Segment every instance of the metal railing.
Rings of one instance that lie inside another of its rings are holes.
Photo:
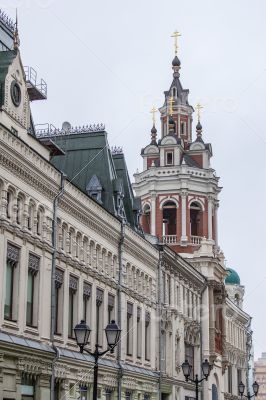
[[[101,132],[105,131],[105,125],[103,124],[93,124],[84,126],[74,127],[69,127],[69,129],[57,128],[52,124],[46,123],[44,124],[39,124],[35,125],[36,136],[40,138],[44,137],[65,136],[65,135],[80,134],[99,132]]]
[[[41,94],[45,97],[47,97],[47,85],[46,83],[42,78],[38,84],[37,81],[37,73],[34,69],[34,68],[28,66],[24,66],[24,69],[26,77],[26,81],[30,83],[32,86],[36,87]]]

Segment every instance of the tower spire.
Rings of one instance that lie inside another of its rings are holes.
[[[19,48],[20,42],[18,31],[18,17],[17,8],[16,10],[16,20],[15,25],[14,38],[13,42],[14,50],[17,50]]]
[[[179,77],[179,71],[181,67],[181,63],[177,55],[178,53],[179,46],[178,45],[178,39],[181,35],[180,32],[178,32],[177,30],[170,36],[174,38],[174,46],[175,56],[172,62],[172,68],[174,72],[174,77]]]
[[[151,144],[157,144],[157,130],[155,126],[156,119],[155,115],[158,110],[153,106],[150,112],[152,115],[153,126],[151,130]]]
[[[195,107],[197,111],[197,114],[198,122],[196,126],[197,138],[197,140],[202,140],[202,126],[200,121],[201,115],[201,111],[203,108],[203,106],[199,103],[197,103]]]

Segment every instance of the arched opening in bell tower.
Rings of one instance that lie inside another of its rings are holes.
[[[191,236],[199,236],[199,237],[203,236],[203,215],[202,208],[200,204],[196,202],[192,202],[190,206],[190,232]]]
[[[176,235],[176,218],[177,212],[175,203],[171,201],[167,201],[163,206],[163,236]]]
[[[142,225],[144,233],[150,234],[151,232],[150,221],[151,223],[151,212],[150,207],[147,203],[144,207],[142,217]]]

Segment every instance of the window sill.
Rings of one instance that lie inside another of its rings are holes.
[[[26,326],[25,330],[23,330],[27,333],[37,336],[39,336],[38,327],[32,326]]]
[[[64,340],[62,338],[61,334],[54,334],[54,339],[57,343],[64,344]]]
[[[3,321],[3,325],[2,326],[6,328],[12,329],[18,331],[19,329],[17,321],[13,320],[6,320],[6,319]]]

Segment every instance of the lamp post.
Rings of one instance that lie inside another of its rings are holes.
[[[111,323],[106,326],[105,331],[108,347],[105,351],[99,351],[98,336],[99,327],[98,318],[97,319],[97,325],[95,350],[92,352],[85,348],[88,343],[89,338],[91,330],[84,320],[75,326],[74,330],[76,341],[80,349],[81,354],[84,351],[94,357],[94,372],[93,395],[93,400],[97,400],[97,394],[98,372],[98,359],[109,351],[113,354],[115,346],[119,343],[118,342],[121,334],[121,330],[113,319]]]
[[[251,395],[249,391],[248,391],[247,395],[244,395],[245,387],[244,383],[241,381],[238,386],[239,393],[242,399],[243,396],[249,400],[258,395],[259,389],[259,384],[255,381],[252,386],[253,390],[253,395]]]
[[[191,379],[190,376],[192,371],[192,367],[186,359],[182,365],[182,369],[185,377],[187,383],[189,381],[195,383],[196,395],[196,400],[198,400],[199,396],[199,384],[204,380],[206,380],[207,381],[210,374],[211,368],[211,366],[208,360],[206,358],[205,360],[201,366],[202,368],[203,378],[199,379],[197,373],[195,379]]]

